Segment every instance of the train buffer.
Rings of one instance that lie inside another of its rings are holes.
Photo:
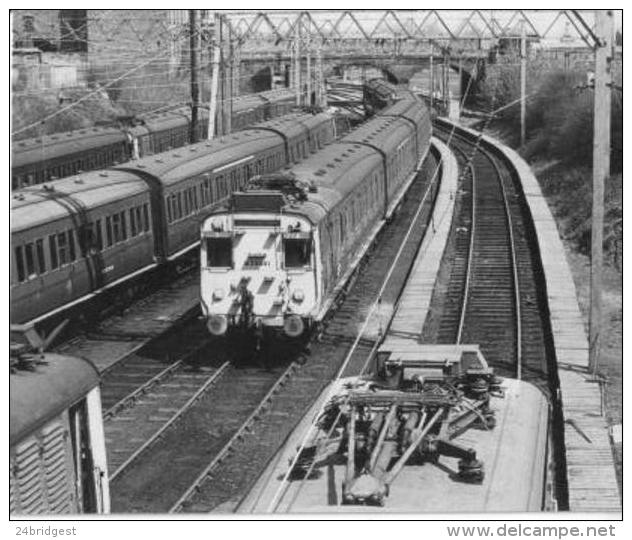
[[[407,464],[436,463],[441,455],[458,459],[458,473],[452,479],[458,482],[481,483],[484,478],[483,463],[478,459],[476,450],[458,443],[454,440],[469,429],[492,430],[497,422],[490,406],[490,396],[502,397],[501,380],[494,375],[477,345],[416,345],[388,350],[383,347],[378,351],[376,376],[370,379],[356,379],[347,385],[346,390],[329,402],[318,421],[320,427],[328,436],[315,441],[313,447],[304,448],[292,471],[294,477],[309,475],[314,467],[333,460],[345,464],[342,492],[342,504],[383,506],[391,485]]]

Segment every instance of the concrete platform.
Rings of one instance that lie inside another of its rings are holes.
[[[454,155],[444,143],[433,137],[432,144],[436,146],[440,152],[442,164],[442,175],[439,193],[437,195],[433,211],[432,226],[428,228],[421,245],[404,291],[396,308],[396,313],[386,334],[420,338],[424,322],[427,316],[437,275],[450,230],[456,195],[458,176],[458,164]]]
[[[622,512],[621,501],[616,480],[614,464],[607,423],[601,412],[601,385],[590,381],[588,370],[588,343],[577,299],[575,287],[569,266],[563,254],[564,250],[554,218],[543,195],[538,182],[527,163],[512,149],[489,137],[483,135],[482,140],[498,149],[515,167],[521,179],[524,192],[533,217],[546,284],[553,338],[556,352],[565,430],[564,435],[565,440],[570,510],[574,512]],[[474,134],[479,132],[460,127],[465,132]],[[439,120],[448,125],[454,125],[446,120]]]

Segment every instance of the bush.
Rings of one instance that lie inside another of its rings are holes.
[[[527,142],[520,150],[529,160],[537,157],[559,160],[566,164],[583,167],[592,165],[594,90],[585,86],[585,73],[578,70],[565,72],[534,61],[529,65],[527,95],[531,96],[526,106]],[[520,71],[515,59],[501,58],[493,71],[488,68],[488,79],[480,87],[479,105],[486,110],[495,110],[519,99],[520,85]],[[616,172],[622,171],[622,97],[615,89],[613,93],[611,123],[611,171]],[[517,103],[498,113],[497,120],[518,133],[520,128],[520,107]]]

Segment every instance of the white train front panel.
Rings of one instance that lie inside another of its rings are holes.
[[[317,230],[303,217],[289,214],[241,213],[217,213],[205,221],[202,228],[201,257],[201,302],[209,331],[215,335],[222,335],[231,327],[242,325],[279,327],[290,337],[298,337],[309,324],[319,304],[318,275]]]

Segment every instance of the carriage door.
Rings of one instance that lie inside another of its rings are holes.
[[[71,432],[75,470],[75,478],[78,508],[80,513],[94,513],[98,512],[98,503],[93,472],[94,467],[88,427],[88,416],[85,400],[81,400],[78,404],[69,409],[69,420]]]

